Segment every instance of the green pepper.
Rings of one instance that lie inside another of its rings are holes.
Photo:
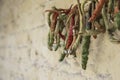
[[[82,51],[82,67],[85,71],[87,63],[88,59],[89,52],[90,40],[90,36],[83,36],[83,39],[82,44],[83,42]]]
[[[120,10],[119,12],[115,14],[114,20],[115,26],[119,31],[120,29]]]
[[[62,55],[61,53],[61,56],[59,60],[60,62],[63,61],[66,55],[64,52]]]
[[[51,51],[52,50],[52,46],[54,42],[54,34],[51,32],[49,32],[48,35],[48,47]]]
[[[52,12],[49,12],[48,15],[48,24],[50,28],[51,22],[51,18]]]

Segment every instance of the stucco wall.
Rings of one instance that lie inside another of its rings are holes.
[[[114,44],[110,42],[107,36],[107,34],[100,34],[97,39],[92,39],[90,47],[90,51],[89,60],[87,66],[87,70],[82,70],[81,65],[81,56],[79,52],[81,50],[78,50],[78,54],[79,56],[75,59],[71,57],[66,58],[63,62],[59,62],[58,60],[60,57],[61,49],[60,49],[56,52],[52,51],[52,52],[48,50],[47,45],[47,38],[48,28],[49,30],[46,20],[46,15],[44,11],[55,5],[55,6],[63,8],[67,8],[72,4],[77,2],[74,0],[0,0],[0,80],[120,80],[120,68],[119,70],[120,64],[120,44]]]

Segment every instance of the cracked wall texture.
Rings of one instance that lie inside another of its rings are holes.
[[[60,49],[56,52],[52,52],[48,50],[47,45],[47,35],[49,28],[47,24],[46,16],[45,11],[46,9],[50,9],[52,6],[56,6],[62,8],[67,8],[72,4],[76,4],[76,0],[0,0],[0,80],[120,80],[120,68],[119,70],[120,64],[120,45],[118,44],[114,44],[109,41],[107,35],[105,34],[100,34],[97,39],[92,39],[90,47],[90,51],[89,60],[87,66],[87,70],[82,70],[81,65],[81,56],[79,53],[78,56],[80,56],[75,59],[70,57],[66,58],[63,62],[59,62],[58,60],[60,57],[60,53],[62,52]]]

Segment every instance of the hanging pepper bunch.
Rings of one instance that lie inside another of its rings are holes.
[[[73,55],[75,58],[76,56],[76,50],[80,48],[77,46],[81,45],[82,49],[80,52],[82,55],[82,68],[85,69],[86,69],[87,62],[88,60],[89,50],[91,39],[92,36],[95,40],[96,39],[98,34],[107,32],[110,38],[110,41],[115,42],[120,42],[120,40],[114,37],[114,33],[116,30],[120,30],[120,0],[86,0],[81,3],[77,0],[77,4],[75,5],[71,5],[70,8],[66,9],[63,9],[54,7],[53,6],[51,10],[46,10],[47,13],[48,11],[48,24],[50,29],[48,35],[48,47],[50,50],[54,50],[56,51],[59,47],[63,46],[63,53],[61,53],[61,57],[60,57],[59,61],[63,61],[66,56]]]

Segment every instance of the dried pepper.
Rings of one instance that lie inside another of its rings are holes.
[[[96,16],[97,18],[100,13],[103,7],[103,6],[107,0],[100,0],[97,5],[96,8],[93,13],[90,19],[89,20],[90,22],[95,20],[96,18]]]
[[[51,51],[52,49],[52,48],[54,41],[54,34],[51,32],[49,32],[48,35],[48,47]]]
[[[88,60],[89,51],[90,41],[90,36],[84,36],[83,39],[82,44],[83,42],[82,51],[82,68],[85,69],[86,69],[87,62]]]
[[[75,56],[73,57],[76,57],[76,50],[78,45],[80,41],[79,39],[77,42],[77,38],[79,36],[77,35],[79,31],[79,24],[80,26],[79,21],[79,15],[76,15],[75,18],[75,25],[73,29],[73,40],[71,46],[70,45],[71,54]],[[77,12],[76,14],[78,14]]]
[[[73,27],[75,22],[74,21],[74,14],[71,18],[70,23],[69,31],[67,40],[66,45],[65,49],[66,48],[67,50],[70,46],[73,40]]]
[[[83,37],[82,41],[83,39],[82,44],[83,42],[82,49],[82,67],[85,71],[88,59],[89,52],[90,38],[92,36],[86,35],[88,36],[83,36]],[[92,2],[91,4],[90,2],[88,11],[85,15],[86,19],[85,24],[86,22],[85,27],[86,30],[91,30],[92,24],[91,22],[88,22],[88,19],[91,17],[92,13]]]

